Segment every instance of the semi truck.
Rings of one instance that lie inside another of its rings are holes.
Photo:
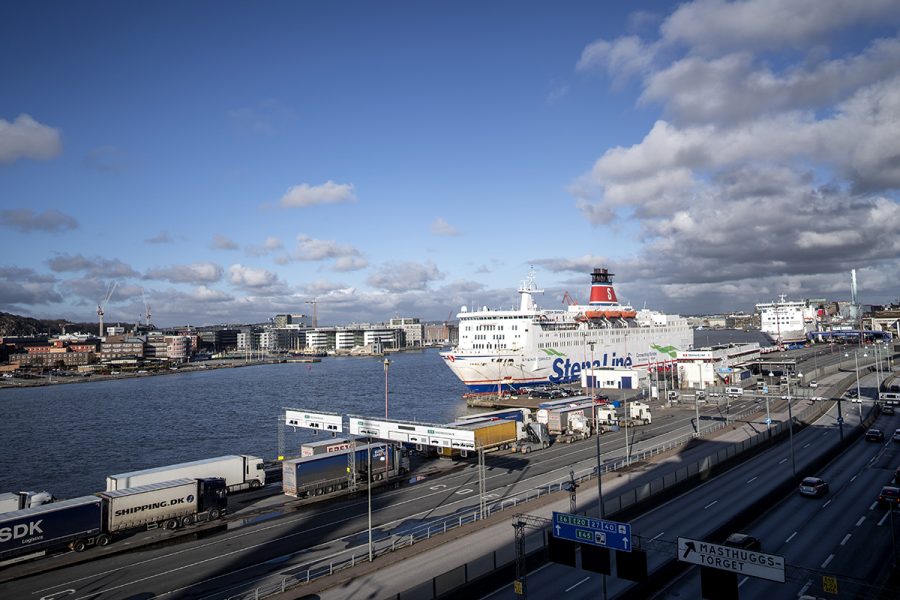
[[[591,425],[588,418],[580,414],[574,414],[569,416],[566,431],[557,435],[556,439],[556,443],[570,443],[588,438],[591,433]]]
[[[220,518],[227,511],[226,482],[221,478],[190,479],[185,478],[126,489],[103,492],[16,511],[0,515],[0,562],[67,548],[76,551],[82,551],[91,545],[105,546],[112,542],[117,534],[141,528],[165,527],[171,529]]]
[[[407,473],[409,469],[409,461],[406,449],[383,443],[374,443],[351,449],[283,461],[283,492],[287,495],[301,498],[338,493],[349,488],[352,483],[367,485],[369,478],[368,474],[369,456],[371,454],[371,480],[381,485]]]
[[[576,404],[548,409],[540,409],[537,413],[537,421],[546,424],[551,434],[557,435],[565,433],[569,428],[569,419],[571,416],[578,415],[589,420],[593,419],[593,412],[595,409],[593,402],[584,402]]]
[[[627,406],[626,418],[629,426],[648,425],[652,422],[652,418],[650,410],[650,406],[645,403],[637,402],[629,402]]]
[[[254,456],[244,455],[229,455],[224,456],[108,476],[106,490],[111,491],[184,478],[224,478],[229,492],[259,488],[264,485],[266,476],[262,459]]]
[[[48,492],[23,491],[18,493],[6,493],[0,494],[0,513],[10,512],[38,506],[49,503],[54,501],[54,497]]]

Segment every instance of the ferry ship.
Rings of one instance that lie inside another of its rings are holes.
[[[540,309],[533,296],[544,291],[537,289],[533,268],[518,290],[520,301],[518,310],[488,310],[470,311],[464,306],[459,314],[459,341],[457,347],[441,354],[446,364],[473,393],[489,393],[529,386],[580,382],[582,370],[608,368],[645,371],[653,364],[665,369],[675,362],[677,351],[691,349],[694,334],[686,318],[620,304],[613,286],[613,275],[603,268],[595,268],[591,276],[590,302],[586,305],[571,304],[564,310]]]
[[[793,344],[806,342],[808,333],[815,330],[815,309],[805,301],[787,301],[785,295],[781,295],[779,300],[775,302],[757,304],[756,308],[760,314],[761,331],[778,344]]]

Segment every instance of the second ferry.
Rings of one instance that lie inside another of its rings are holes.
[[[607,368],[646,370],[652,365],[672,365],[677,351],[691,349],[694,334],[685,317],[645,309],[639,310],[619,303],[612,282],[613,275],[607,269],[595,268],[591,276],[591,291],[589,305],[571,304],[564,310],[541,309],[534,301],[534,294],[544,292],[536,287],[533,269],[519,289],[520,305],[518,310],[491,310],[469,311],[464,306],[459,314],[459,346],[441,354],[447,365],[471,391],[484,393],[527,386],[579,382],[583,370]]]

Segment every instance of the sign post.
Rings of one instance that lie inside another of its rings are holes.
[[[785,574],[784,557],[768,554],[686,538],[678,537],[677,558],[681,561],[736,573],[783,583],[785,582]]]
[[[553,534],[556,538],[612,549],[631,552],[631,528],[630,524],[563,513],[553,512]]]

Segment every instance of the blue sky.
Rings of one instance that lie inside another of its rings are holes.
[[[306,300],[319,298],[320,322],[379,321],[401,314],[442,320],[462,304],[510,305],[516,285],[534,264],[547,307],[560,307],[564,290],[584,299],[592,266],[608,266],[618,274],[620,294],[632,303],[688,313],[745,308],[783,292],[795,297],[849,297],[849,268],[858,268],[863,302],[885,302],[898,298],[898,134],[900,130],[900,19],[890,2],[748,0],[740,3],[702,0],[681,5],[665,2],[548,4],[539,2],[48,3],[6,7],[0,23],[0,235],[6,243],[0,263],[0,311],[90,321],[112,281],[119,282],[107,308],[107,321],[135,321],[143,312],[142,291],[159,325],[260,321],[278,312],[307,311]]]

